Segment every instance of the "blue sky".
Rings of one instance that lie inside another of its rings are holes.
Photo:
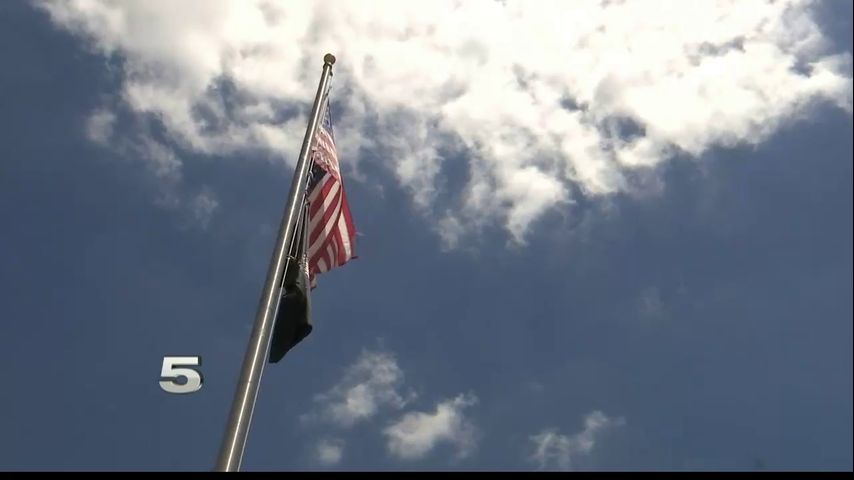
[[[438,120],[420,116],[426,104],[409,111],[360,90],[371,84],[340,56],[333,92],[348,196],[358,230],[358,260],[322,276],[312,298],[314,332],[279,364],[267,366],[244,460],[245,470],[653,470],[852,469],[852,230],[851,3],[824,2],[811,9],[828,53],[848,55],[842,91],[822,91],[800,99],[770,91],[790,107],[716,116],[729,126],[675,131],[625,94],[641,136],[657,141],[646,154],[647,169],[614,168],[629,186],[583,175],[584,164],[568,162],[577,175],[521,187],[515,182],[558,172],[547,160],[574,152],[545,150],[525,165],[513,164],[497,150],[466,144],[465,132],[492,138],[462,121],[467,103]],[[0,396],[0,466],[5,469],[210,470],[214,464],[301,136],[299,110],[310,100],[324,50],[305,48],[309,66],[294,70],[296,100],[250,80],[223,77],[218,98],[224,106],[265,97],[285,135],[256,144],[214,133],[199,140],[166,104],[128,100],[131,84],[169,86],[155,66],[172,58],[85,28],[24,1],[0,4],[0,184],[2,321],[0,327],[0,371],[7,385]],[[169,396],[157,385],[163,355],[202,355],[205,384],[195,395]],[[247,117],[201,112],[192,121],[243,126]],[[463,137],[438,147],[441,163],[416,153],[456,133]],[[622,80],[607,80],[593,100],[616,99]],[[153,18],[138,35],[174,32]],[[99,136],[97,117],[109,119],[109,133]],[[165,72],[191,77],[197,70],[177,68]],[[759,126],[739,131],[740,120]],[[452,125],[437,134],[430,125]],[[481,184],[493,190],[476,198]],[[761,141],[743,140],[760,131]]]

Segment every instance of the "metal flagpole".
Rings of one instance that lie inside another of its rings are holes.
[[[227,426],[217,462],[217,471],[239,471],[262,374],[267,358],[287,255],[290,250],[299,209],[303,205],[308,173],[309,158],[320,116],[324,98],[327,93],[332,67],[335,62],[335,56],[326,53],[320,81],[312,109],[308,126],[295,170],[287,203],[282,219],[275,248],[273,252],[261,298],[258,306],[253,329],[245,355]]]

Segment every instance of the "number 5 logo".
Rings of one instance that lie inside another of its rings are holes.
[[[185,367],[201,366],[201,356],[164,356],[161,372],[161,378],[159,382],[161,389],[169,393],[176,394],[184,394],[193,393],[198,391],[202,388],[203,378],[201,372],[193,368],[187,368]],[[181,384],[177,381],[180,377],[186,379]]]

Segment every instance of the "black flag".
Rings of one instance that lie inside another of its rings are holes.
[[[309,205],[304,203],[300,217],[301,223],[298,231],[299,239],[294,255],[288,255],[280,299],[276,315],[269,355],[270,363],[276,363],[283,358],[286,353],[311,333],[310,283],[308,261],[306,249],[308,244],[308,219]]]

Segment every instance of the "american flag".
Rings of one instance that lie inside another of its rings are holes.
[[[308,222],[308,265],[311,287],[315,287],[317,275],[342,265],[354,258],[355,229],[340,172],[328,103],[321,124],[318,129],[311,159],[312,160],[307,189],[307,200],[309,209]]]

